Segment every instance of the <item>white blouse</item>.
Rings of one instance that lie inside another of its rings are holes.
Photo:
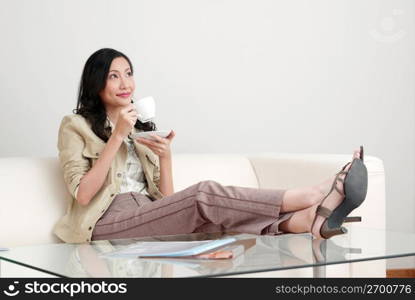
[[[122,183],[121,184],[119,193],[136,192],[146,195],[150,195],[147,191],[147,185],[144,173],[142,167],[141,163],[135,151],[134,141],[128,136],[123,141],[127,146],[128,151],[127,156],[125,170],[123,173]],[[112,132],[115,127],[107,116],[107,122],[110,124]]]
[[[122,182],[120,188],[120,193],[133,192],[141,193],[146,195],[150,195],[149,194],[146,189],[146,182],[144,173],[139,159],[135,151],[135,147],[132,139],[128,137],[123,141],[126,143],[128,150],[128,155],[127,155],[125,172],[123,172],[123,177]]]

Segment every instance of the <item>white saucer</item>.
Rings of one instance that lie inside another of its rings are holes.
[[[164,138],[168,136],[170,134],[171,130],[161,130],[157,131],[149,131],[136,133],[131,135],[132,138],[134,139],[139,138],[143,138],[155,140],[155,138],[151,136],[151,134],[155,134],[156,135]]]

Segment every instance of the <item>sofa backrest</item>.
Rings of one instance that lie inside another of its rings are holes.
[[[172,161],[173,167],[173,174],[174,188],[176,192],[204,180],[213,180],[225,185],[233,185],[257,188],[258,186],[258,180],[249,159],[243,155],[231,154],[175,154]]]

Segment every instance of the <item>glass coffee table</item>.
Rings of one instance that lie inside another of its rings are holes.
[[[407,256],[415,256],[415,234],[349,226],[347,234],[336,236],[328,240],[313,239],[310,234],[286,234],[274,236],[262,236],[246,234],[224,233],[200,233],[102,241],[95,241],[88,244],[52,244],[16,247],[6,251],[0,251],[0,260],[32,269],[51,275],[61,277],[144,277],[148,278],[167,277],[255,277],[288,276],[301,269],[299,277],[362,277],[358,270],[350,273],[351,265],[360,262],[365,263],[371,261],[373,270],[377,269],[375,275],[368,274],[369,277],[386,277],[386,266],[385,259]],[[103,254],[127,247],[133,243],[139,243],[143,241],[189,241],[215,239],[219,239],[232,236],[238,239],[255,239],[255,243],[242,254],[232,259],[220,260],[208,260],[178,259],[108,258]],[[335,271],[334,275],[325,273],[328,268],[346,269],[347,275]],[[1,277],[8,277],[3,271]],[[363,270],[369,269],[365,266]]]

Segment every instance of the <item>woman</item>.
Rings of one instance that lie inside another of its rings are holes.
[[[55,226],[54,233],[66,243],[80,243],[98,240],[199,232],[227,231],[260,234],[278,234],[284,232],[298,233],[311,232],[316,238],[328,238],[334,235],[344,233],[343,222],[359,220],[346,217],[351,211],[362,203],[366,196],[367,184],[367,172],[363,162],[363,148],[354,152],[352,163],[348,163],[339,173],[323,182],[309,187],[285,190],[257,189],[222,185],[213,181],[203,181],[175,193],[173,189],[171,154],[170,145],[175,136],[174,130],[165,138],[154,136],[155,140],[141,139],[131,140],[130,133],[156,130],[156,125],[150,122],[143,124],[137,118],[137,112],[132,102],[135,87],[132,64],[126,55],[116,50],[106,48],[97,51],[89,57],[85,65],[80,84],[77,108],[75,114],[64,117],[60,127],[58,140],[59,158],[67,186],[72,198],[66,213]]]

